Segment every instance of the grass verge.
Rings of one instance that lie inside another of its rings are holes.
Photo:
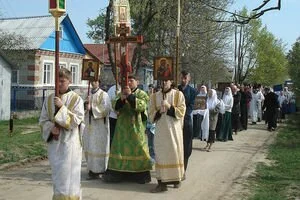
[[[294,114],[289,116],[286,126],[280,128],[276,140],[274,144],[270,146],[269,152],[267,158],[275,162],[270,167],[265,164],[259,164],[257,168],[257,173],[255,177],[250,181],[252,186],[252,194],[249,200],[291,200],[300,199],[300,114]]]
[[[46,147],[44,143],[41,138],[40,130],[38,124],[38,118],[29,118],[27,119],[18,119],[14,120],[14,126],[13,131],[11,135],[9,133],[9,121],[1,121],[0,124],[0,164],[17,162],[24,159],[28,159],[39,156],[45,156],[47,152]]]

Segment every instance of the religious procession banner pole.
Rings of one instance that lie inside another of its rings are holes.
[[[66,11],[66,0],[49,0],[49,11],[55,19],[55,96],[59,96],[59,54],[59,39],[60,35],[59,24],[59,17],[61,17]]]
[[[65,0],[49,0],[49,11],[55,19],[55,96],[58,97],[59,95],[59,17],[61,17],[66,11],[66,4]],[[54,135],[56,136],[53,136],[53,139],[58,140],[58,135]],[[57,109],[59,108],[55,107],[55,113],[59,110]],[[55,125],[56,127],[60,127],[56,124]]]
[[[121,87],[122,89],[127,86],[128,86],[128,74],[132,71],[131,66],[128,59],[128,43],[143,43],[143,37],[141,36],[130,36],[131,23],[130,18],[130,12],[129,1],[127,0],[113,0],[114,15],[115,37],[110,37],[108,41],[106,42],[115,44],[115,60],[117,52],[116,49],[116,44],[120,44],[119,49],[119,56],[120,62],[116,62],[116,66],[118,65],[120,69]],[[116,82],[118,82],[118,74],[117,72],[116,74]],[[116,67],[116,72],[118,71]]]
[[[59,87],[58,89],[59,81],[59,17],[55,17],[55,96],[59,96]]]

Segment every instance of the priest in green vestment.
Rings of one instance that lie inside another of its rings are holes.
[[[122,90],[122,94],[116,97],[116,98],[112,103],[118,114],[118,118],[114,134],[114,140],[112,141],[107,172],[103,176],[103,180],[107,182],[119,182],[124,180],[128,180],[140,183],[147,183],[151,181],[150,171],[152,167],[145,133],[145,129],[147,117],[146,112],[149,99],[148,94],[138,88],[138,81],[137,77],[130,75],[128,78],[128,87],[126,86]]]

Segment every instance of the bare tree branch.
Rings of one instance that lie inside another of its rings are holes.
[[[264,0],[262,4],[256,8],[251,11],[257,11],[264,7],[270,0]]]
[[[264,0],[262,4],[256,8],[251,11],[256,12],[257,12],[248,17],[243,16],[226,10],[215,6],[210,5],[201,0],[200,2],[204,5],[213,9],[221,11],[226,13],[231,14],[232,20],[218,20],[206,18],[208,20],[220,23],[228,22],[231,23],[246,24],[250,22],[251,20],[256,19],[260,17],[267,12],[273,10],[280,10],[281,8],[281,0],[277,0],[277,6],[268,8],[261,10],[264,7],[271,1],[269,0]]]

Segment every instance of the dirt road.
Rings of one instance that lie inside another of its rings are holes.
[[[82,174],[82,192],[83,200],[97,200],[101,199],[114,200],[140,200],[144,199],[159,200],[163,199],[168,200],[227,200],[231,199],[235,200],[242,199],[245,194],[244,186],[245,178],[254,171],[257,162],[264,162],[265,154],[267,145],[273,140],[275,133],[266,131],[265,124],[259,124],[255,125],[249,125],[249,129],[238,133],[238,135],[234,135],[234,141],[224,142],[216,142],[213,147],[211,152],[202,151],[205,143],[198,140],[194,140],[192,156],[188,167],[187,178],[179,189],[174,189],[170,187],[168,192],[159,194],[153,194],[148,191],[155,187],[156,181],[153,177],[152,182],[148,184],[142,185],[131,183],[108,184],[104,183],[100,180],[89,181],[85,180],[87,175],[85,163],[83,161]],[[48,161],[41,161],[21,167],[0,171],[0,200],[50,200],[52,195],[51,174]]]

